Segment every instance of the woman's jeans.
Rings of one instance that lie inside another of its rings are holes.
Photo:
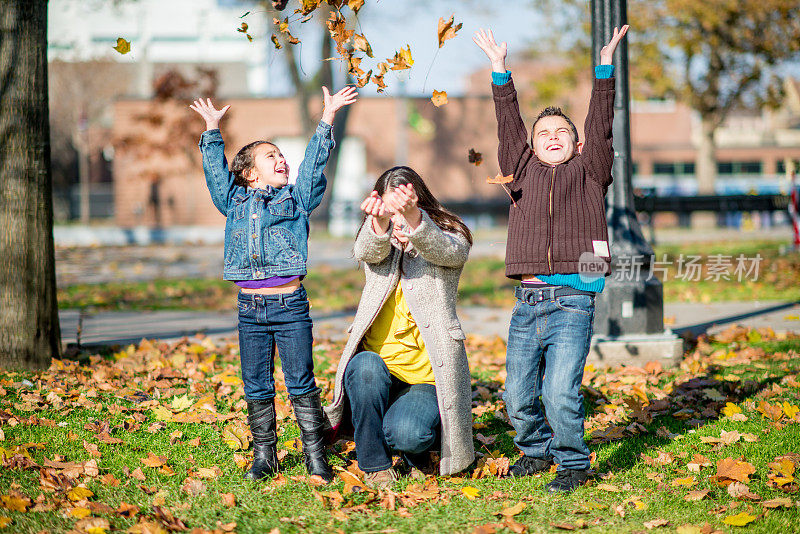
[[[537,301],[530,297],[530,290],[524,289],[512,312],[507,349],[507,375],[504,398],[508,414],[516,432],[515,443],[527,457],[552,458],[563,469],[584,470],[589,468],[589,450],[583,439],[585,410],[580,389],[586,360],[590,347],[594,309],[594,296],[580,295],[558,297]]]
[[[240,357],[243,384],[247,400],[266,400],[275,397],[274,370],[274,359],[276,346],[280,357],[287,389],[291,396],[304,395],[317,390],[313,370],[312,343],[312,323],[309,313],[309,304],[305,290],[302,286],[292,293],[273,295],[239,293],[238,300]]]
[[[440,418],[435,385],[419,384],[410,385],[391,375],[383,360],[374,352],[362,351],[351,358],[346,367],[344,378],[345,390],[350,403],[358,463],[361,470],[368,473],[389,469],[392,465],[391,449],[399,450],[413,465],[415,456],[428,450],[434,445],[439,434]]]

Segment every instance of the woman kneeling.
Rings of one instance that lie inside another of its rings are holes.
[[[355,258],[365,263],[365,286],[337,372],[333,402],[326,410],[331,426],[342,435],[346,424],[351,421],[359,466],[366,474],[366,483],[384,488],[397,479],[392,463],[391,450],[400,451],[415,476],[430,468],[430,450],[440,449],[439,474],[448,475],[464,470],[473,460],[470,374],[464,344],[465,337],[456,313],[458,281],[472,243],[470,231],[459,218],[442,207],[416,172],[407,167],[394,167],[380,176],[370,196],[360,206],[366,215],[354,245]]]

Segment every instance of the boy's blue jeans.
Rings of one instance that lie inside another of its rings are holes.
[[[344,379],[345,390],[350,403],[358,464],[360,469],[367,473],[380,471],[392,467],[391,449],[402,451],[413,465],[416,456],[430,449],[434,444],[439,433],[440,419],[435,385],[419,384],[410,385],[391,375],[380,355],[370,351],[361,351],[351,358],[346,367]]]
[[[594,309],[594,296],[586,295],[562,296],[534,302],[531,290],[523,289],[514,308],[510,325],[507,352],[507,374],[504,399],[509,417],[516,432],[515,443],[525,455],[538,458],[552,458],[562,469],[589,470],[589,450],[583,438],[585,409],[580,389],[586,360],[590,347]]]
[[[305,290],[302,286],[292,293],[275,295],[246,294],[240,292],[238,297],[240,361],[245,394],[248,400],[265,400],[275,397],[274,370],[274,359],[276,346],[280,357],[287,389],[291,396],[304,395],[317,390],[313,370],[312,343],[312,323],[309,313],[309,304]]]

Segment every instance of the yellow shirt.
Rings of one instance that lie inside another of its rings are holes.
[[[384,361],[391,374],[409,384],[436,384],[429,357],[417,326],[411,314],[399,283],[395,292],[389,297],[365,335],[362,342],[364,349],[378,354]]]

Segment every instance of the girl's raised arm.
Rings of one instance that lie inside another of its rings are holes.
[[[322,200],[326,186],[326,180],[323,174],[330,152],[334,145],[332,134],[332,126],[336,112],[343,107],[356,102],[357,94],[355,87],[349,86],[332,95],[329,92],[327,88],[323,86],[324,107],[322,115],[322,119],[318,125],[315,133],[307,146],[303,160],[298,170],[298,175],[296,183],[293,189],[293,195],[300,206],[308,213],[317,207]]]
[[[218,110],[214,107],[210,99],[204,100],[200,99],[195,101],[189,107],[200,115],[206,121],[206,130],[201,137],[199,144],[202,155],[204,174],[214,205],[222,214],[227,216],[228,206],[235,192],[239,187],[234,184],[235,175],[230,172],[224,152],[224,142],[219,127],[219,122],[231,106],[227,105]]]

